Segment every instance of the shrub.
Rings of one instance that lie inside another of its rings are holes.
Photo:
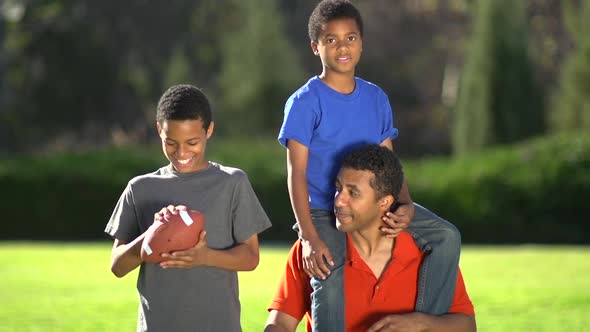
[[[536,139],[517,145],[497,148],[459,159],[441,158],[403,163],[413,199],[457,225],[466,243],[590,243],[590,227],[584,217],[590,212],[586,199],[590,194],[590,133],[572,133]],[[0,160],[0,198],[4,202],[2,239],[23,239],[78,240],[106,238],[103,229],[121,192],[129,179],[136,175],[153,171],[166,162],[157,148],[135,148],[97,151],[84,153],[56,155],[50,158],[22,157]],[[245,140],[211,141],[209,148],[211,160],[245,169],[274,226],[260,235],[262,240],[295,241],[296,235],[291,229],[294,219],[290,205],[286,183],[285,150],[274,140]]]

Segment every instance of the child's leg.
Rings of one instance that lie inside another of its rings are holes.
[[[420,270],[416,311],[438,315],[447,313],[452,303],[454,294],[461,247],[461,235],[455,226],[419,205],[415,203],[416,211],[415,216],[408,229],[421,249],[427,253],[421,266]]]
[[[346,251],[346,235],[335,228],[335,218],[332,211],[320,210],[313,210],[311,212],[314,225],[319,236],[326,244],[332,254],[335,265],[331,269],[331,274],[325,281],[317,278],[312,278],[310,283],[313,289],[311,300],[311,312],[314,332],[341,332],[345,331],[344,311],[344,267]]]

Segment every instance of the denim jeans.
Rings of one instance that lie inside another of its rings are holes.
[[[330,267],[331,271],[330,275],[324,280],[317,278],[312,278],[310,282],[312,288],[311,301],[312,328],[314,332],[340,332],[345,331],[344,266],[346,253],[346,237],[345,233],[338,231],[335,225],[335,217],[332,211],[316,209],[312,209],[311,214],[313,223],[320,238],[325,242],[333,256],[334,266]],[[297,223],[293,228],[297,231],[299,231]]]
[[[436,215],[419,204],[415,204],[415,216],[407,230],[413,237],[420,250],[426,254],[420,267],[418,291],[415,310],[435,315],[439,315],[447,313],[452,303],[455,290],[461,246],[461,235],[457,228],[452,224]]]

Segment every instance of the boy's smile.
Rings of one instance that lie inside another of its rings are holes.
[[[207,141],[210,137],[213,131],[213,121],[207,130],[203,126],[203,122],[199,119],[197,120],[169,120],[157,125],[158,130],[162,143],[163,152],[175,170],[181,173],[188,173],[200,170],[206,168],[208,163],[205,156],[206,147]]]
[[[311,45],[314,54],[320,56],[324,68],[322,75],[329,75],[330,73],[339,74],[345,74],[354,77],[354,70],[359,61],[362,50],[362,39],[361,34],[355,20],[351,18],[343,18],[330,21],[324,25],[317,42],[312,40]]]

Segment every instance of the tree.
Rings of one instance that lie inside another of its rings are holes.
[[[233,0],[224,22],[228,25],[226,33],[222,35],[220,79],[219,83],[220,93],[223,97],[220,101],[221,109],[220,116],[227,131],[254,134],[265,132],[276,134],[283,118],[283,109],[285,101],[294,90],[303,83],[306,76],[295,51],[290,44],[282,22],[283,18],[275,0],[263,0],[249,1]]]
[[[534,80],[532,64],[528,52],[527,28],[524,3],[520,1],[502,0],[482,0],[475,4],[475,27],[461,80],[459,94],[454,116],[453,143],[455,153],[463,154],[480,150],[491,145],[515,142],[543,131],[544,123],[542,96]]]
[[[47,148],[67,148],[93,145],[110,144],[119,132],[140,141],[145,138],[148,129],[153,127],[153,106],[164,89],[163,85],[173,80],[185,79],[191,75],[180,76],[186,62],[181,51],[181,41],[188,40],[190,35],[189,22],[195,4],[191,2],[156,2],[128,1],[55,0],[51,1],[8,1],[0,7],[0,114],[0,150],[17,151],[43,150]]]
[[[564,3],[564,19],[569,32],[575,44],[575,48],[565,61],[561,73],[559,90],[552,107],[551,120],[551,125],[553,130],[562,131],[566,131],[578,129],[590,129],[590,37],[590,3],[587,1],[582,1],[580,5],[576,6],[571,0]]]

